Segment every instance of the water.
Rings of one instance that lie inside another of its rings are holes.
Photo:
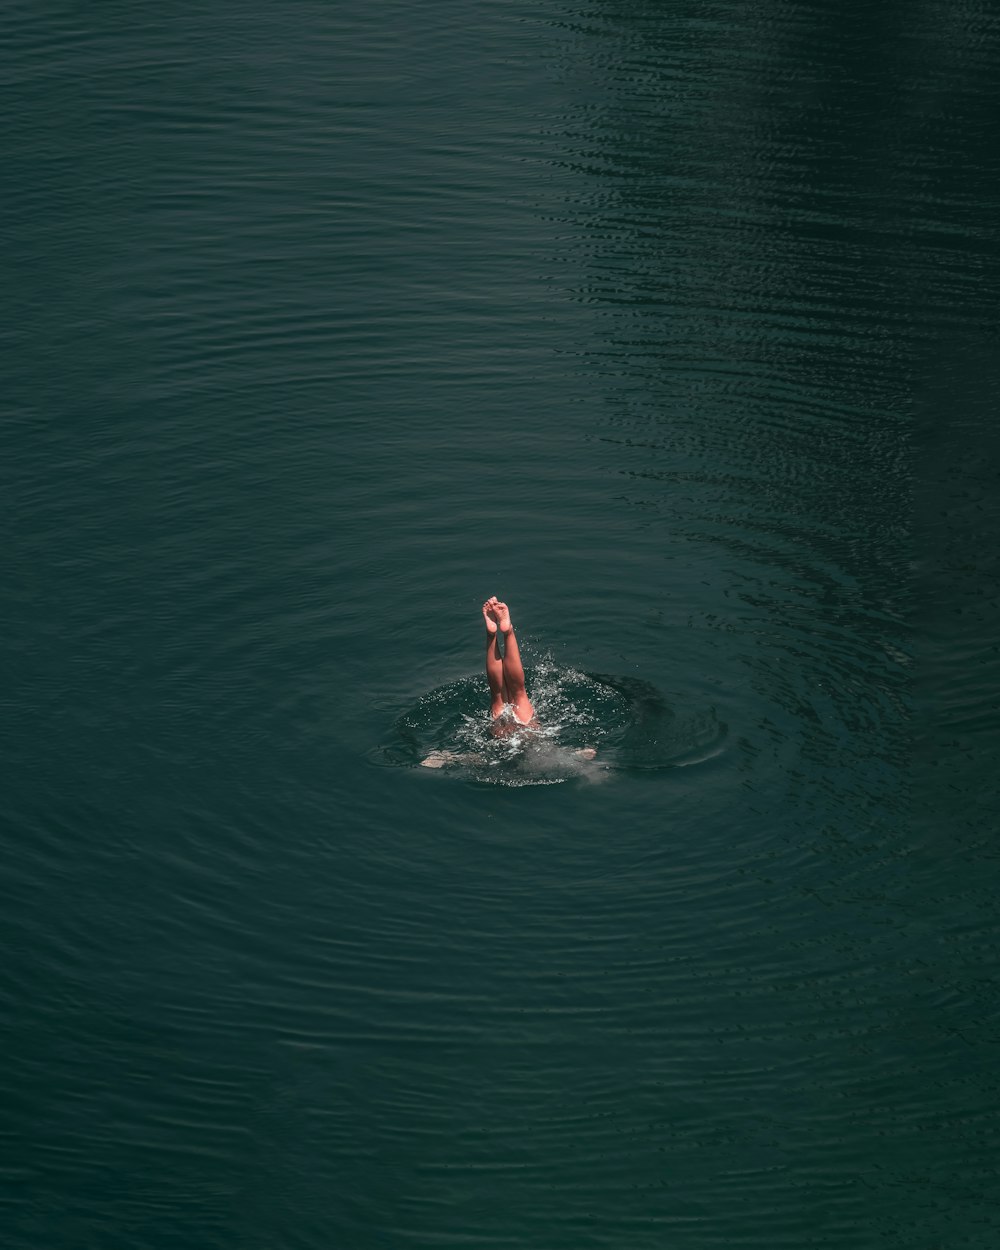
[[[5,1245],[327,1247],[991,1247],[997,1245],[996,802],[995,107],[997,24],[984,4],[663,6],[603,1],[463,6],[409,5],[8,6],[4,16],[6,292],[3,483],[9,518],[5,610],[2,1209]],[[545,734],[515,743],[489,740],[478,604],[495,592],[513,605]],[[418,765],[434,749],[486,757],[434,771]]]
[[[678,708],[650,683],[603,674],[587,674],[560,667],[548,659],[527,674],[537,723],[499,735],[492,733],[486,678],[467,678],[427,693],[397,720],[389,742],[373,754],[374,760],[388,765],[446,767],[450,776],[498,785],[557,784],[583,778],[592,783],[610,779],[609,773],[678,768],[704,762],[723,752],[727,729],[707,710],[699,712],[678,696]]]

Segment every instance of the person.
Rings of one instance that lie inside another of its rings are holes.
[[[481,605],[486,631],[486,647],[485,666],[490,695],[490,734],[496,738],[508,737],[521,731],[539,730],[540,726],[534,707],[527,693],[524,671],[508,605],[492,595]],[[435,751],[420,762],[424,767],[439,768],[452,763],[474,763],[481,761],[481,756],[456,754],[448,751]],[[574,756],[588,760],[594,758],[596,751],[591,747],[571,752]]]
[[[508,605],[493,596],[484,602],[482,609],[486,630],[486,673],[491,699],[491,732],[494,737],[506,737],[524,728],[538,728],[538,722],[534,708],[526,692],[525,676]],[[499,648],[501,637],[504,641],[503,651]]]

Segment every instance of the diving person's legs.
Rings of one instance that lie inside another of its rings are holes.
[[[497,622],[491,610],[492,598],[482,604],[482,612],[486,630],[486,650],[485,665],[491,700],[491,714],[494,720],[501,717],[509,699],[504,677],[503,659],[499,647],[499,635]],[[420,762],[425,767],[437,769],[450,764],[479,762],[478,755],[435,750]]]
[[[535,720],[535,710],[526,692],[524,672],[508,606],[494,597],[487,602],[499,632],[504,637],[504,651],[502,661],[503,684],[505,688],[505,701],[513,706],[517,720],[526,725]]]
[[[497,623],[491,610],[492,599],[483,603],[482,611],[486,628],[486,672],[491,698],[491,715],[495,718],[502,714],[504,706],[510,701],[505,683],[504,663],[499,648],[499,636]]]

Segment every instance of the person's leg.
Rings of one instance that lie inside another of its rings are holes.
[[[482,611],[486,628],[486,672],[491,698],[491,714],[494,719],[502,714],[504,706],[510,701],[505,683],[503,659],[499,650],[499,640],[498,625],[491,612],[490,607],[492,600],[488,600],[483,605]]]
[[[517,719],[525,725],[535,720],[535,711],[526,692],[523,668],[509,610],[506,604],[494,598],[489,602],[500,633],[504,639],[504,651],[502,663],[503,682],[506,689],[507,701],[513,705]]]
[[[494,720],[501,716],[509,699],[504,677],[503,659],[499,650],[499,636],[497,623],[491,611],[492,600],[488,600],[481,606],[486,630],[486,656],[485,665],[491,700],[491,714]],[[440,768],[452,763],[479,762],[480,756],[472,754],[458,754],[447,751],[434,751],[420,762],[426,768]]]

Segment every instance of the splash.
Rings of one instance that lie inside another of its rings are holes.
[[[561,784],[574,781],[597,785],[618,772],[661,770],[696,764],[722,752],[727,730],[711,709],[686,707],[680,699],[670,700],[654,686],[639,679],[580,671],[558,665],[548,656],[527,673],[528,687],[541,725],[500,738],[491,735],[486,680],[471,676],[429,692],[396,720],[390,741],[377,751],[378,762],[408,766],[429,760],[444,773],[478,782],[512,787]]]

